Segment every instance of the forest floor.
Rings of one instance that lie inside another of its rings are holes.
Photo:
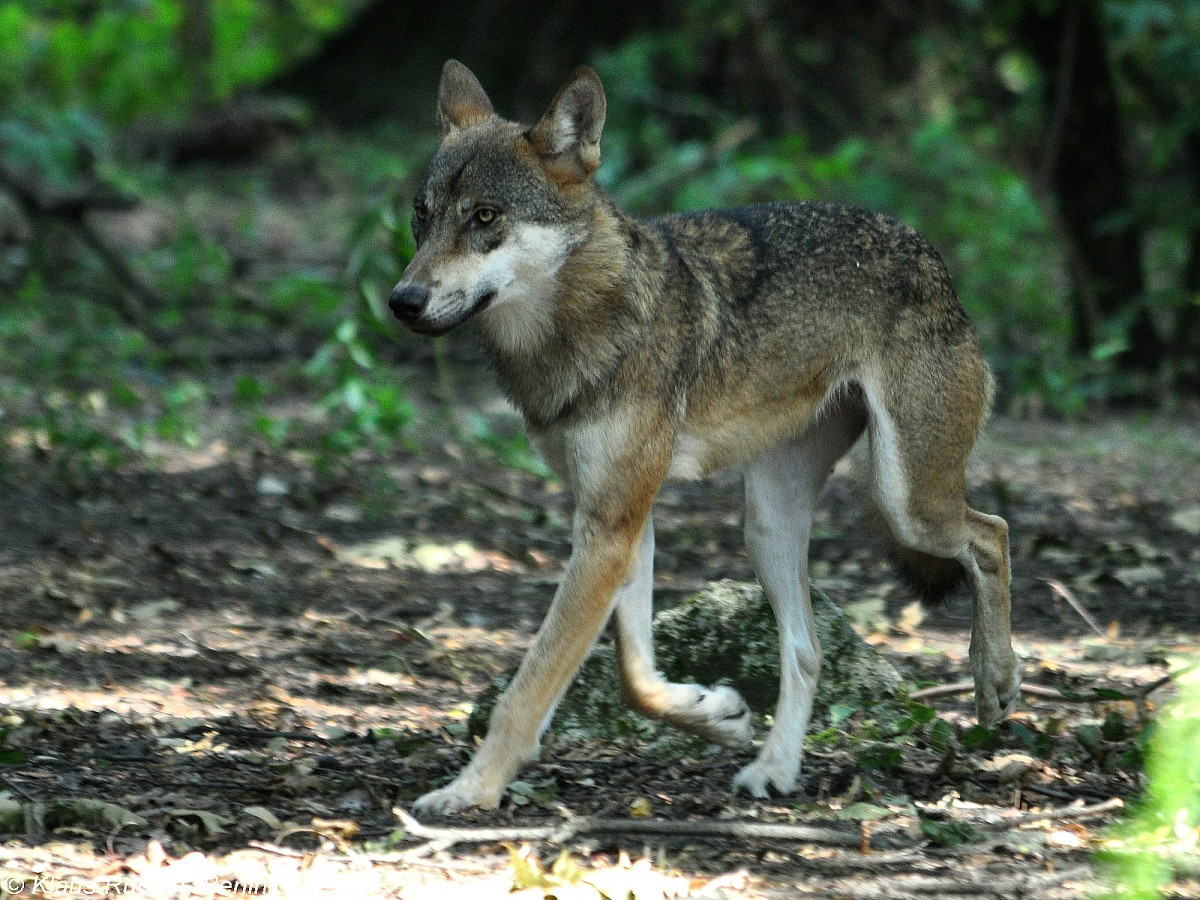
[[[1139,795],[1141,727],[1173,693],[1168,664],[1200,652],[1200,421],[1114,420],[1075,425],[996,420],[980,444],[969,472],[973,503],[1008,518],[1012,536],[1014,625],[1028,683],[1054,691],[1026,694],[1018,712],[991,736],[972,731],[972,695],[963,690],[927,700],[953,737],[938,742],[927,728],[886,732],[862,709],[810,744],[799,796],[761,801],[730,793],[731,778],[755,750],[710,749],[675,757],[635,735],[622,742],[550,741],[497,811],[474,811],[442,825],[532,828],[581,816],[634,821],[644,830],[578,834],[562,841],[570,855],[552,869],[559,844],[531,839],[435,841],[404,829],[395,812],[458,769],[470,752],[465,720],[471,698],[519,658],[546,608],[569,550],[569,502],[554,482],[499,463],[475,444],[426,434],[423,448],[356,460],[335,475],[319,475],[304,457],[207,441],[72,482],[30,458],[9,463],[0,501],[0,836],[0,897],[97,892],[159,898],[255,894],[287,898],[338,897],[544,897],[751,897],[1082,896],[1104,882],[1093,861],[1123,803]],[[813,579],[851,612],[866,639],[891,659],[913,689],[968,680],[969,601],[962,597],[924,615],[908,601],[865,530],[852,494],[853,459],[839,466],[822,506],[812,550]],[[752,578],[741,537],[740,479],[731,473],[706,484],[670,484],[657,503],[656,598],[662,607],[712,580]],[[820,825],[830,838],[699,836],[672,832],[672,823],[699,821]],[[1198,896],[1196,883],[1176,883],[1177,896]]]

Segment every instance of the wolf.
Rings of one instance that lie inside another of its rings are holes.
[[[488,734],[461,775],[415,801],[418,814],[497,807],[507,784],[536,753],[554,708],[611,616],[618,655],[621,698],[633,709],[723,745],[744,745],[752,739],[751,713],[735,689],[668,682],[656,669],[652,635],[653,501],[665,479],[697,479],[734,466],[744,474],[746,547],[778,624],[782,677],[773,724],[756,758],[737,773],[733,786],[758,798],[795,791],[821,658],[811,612],[807,554],[815,504],[835,462],[866,432],[870,461],[869,490],[914,583],[933,599],[965,579],[974,597],[970,650],[978,721],[989,726],[1013,711],[1022,675],[1011,641],[1008,530],[1004,519],[969,508],[964,497],[965,462],[988,413],[992,381],[978,341],[936,250],[912,228],[883,215],[824,202],[786,202],[641,219],[623,213],[595,182],[607,102],[599,76],[587,66],[576,70],[532,129],[501,118],[469,68],[451,59],[442,71],[436,110],[439,145],[414,197],[412,223],[417,248],[388,302],[396,318],[419,335],[442,335],[470,320],[506,394],[523,415],[533,441],[574,497],[572,553],[550,609],[511,684],[495,706]]]

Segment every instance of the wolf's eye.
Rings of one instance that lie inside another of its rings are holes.
[[[481,207],[474,212],[474,220],[477,224],[484,225],[490,225],[496,218],[497,213],[494,209],[487,207]]]

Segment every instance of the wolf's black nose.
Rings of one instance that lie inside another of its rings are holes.
[[[430,298],[430,292],[428,287],[420,283],[401,284],[396,286],[389,299],[389,306],[395,316],[403,321],[410,321],[416,318],[424,309]]]

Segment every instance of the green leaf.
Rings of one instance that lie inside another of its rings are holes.
[[[25,650],[31,650],[39,647],[39,636],[33,631],[26,630],[17,633],[13,638],[13,643],[18,649]]]
[[[952,848],[977,840],[979,836],[977,831],[970,823],[952,820],[942,821],[921,817],[919,821],[920,830],[934,845],[941,847]]]
[[[884,807],[865,802],[857,802],[838,812],[837,817],[843,820],[874,821],[889,816],[890,811]]]
[[[1112,712],[1105,718],[1100,727],[1101,736],[1106,740],[1114,742],[1123,740],[1130,736],[1131,730],[1128,723],[1120,713]]]
[[[999,748],[1001,743],[998,733],[994,730],[982,725],[974,725],[963,734],[962,741],[963,748],[967,750],[993,750]]]
[[[933,707],[918,703],[910,703],[908,707],[908,714],[916,723],[925,724],[930,722],[937,718],[937,712]]]
[[[852,716],[859,711],[859,707],[841,704],[832,704],[829,709],[830,725],[837,726]]]
[[[948,722],[940,718],[932,724],[928,734],[928,739],[930,747],[940,754],[944,754],[953,748],[956,743],[956,737],[954,729]]]
[[[171,816],[177,818],[191,818],[198,821],[206,834],[216,836],[224,833],[224,827],[233,823],[230,818],[218,815],[206,810],[188,809],[179,809],[171,812]]]
[[[1074,731],[1077,740],[1083,747],[1093,753],[1099,752],[1102,742],[1102,732],[1098,725],[1091,723],[1084,723],[1077,726]]]
[[[883,771],[895,771],[901,767],[903,760],[903,751],[899,746],[879,743],[868,746],[861,751],[858,757],[859,764],[865,769]]]
[[[262,381],[252,376],[240,376],[235,380],[234,389],[234,402],[241,405],[251,405],[260,403],[265,399],[266,391]]]

